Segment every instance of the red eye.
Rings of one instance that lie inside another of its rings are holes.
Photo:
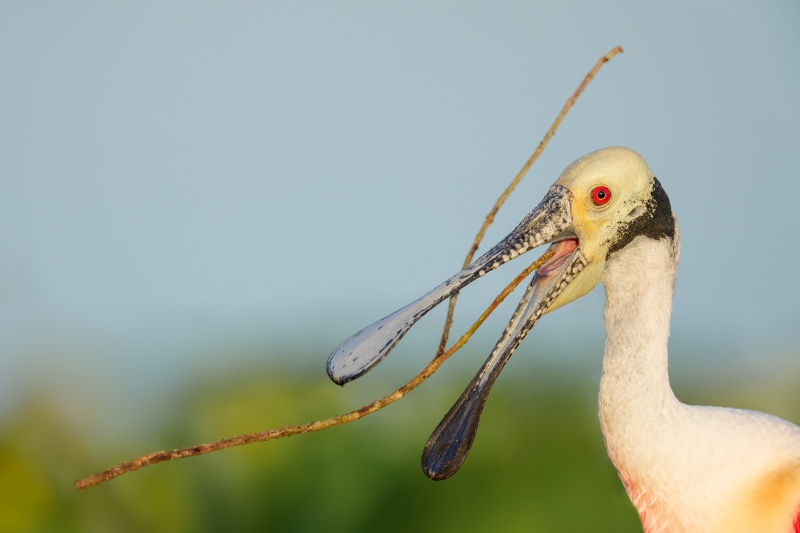
[[[605,186],[598,186],[592,190],[591,195],[592,199],[596,205],[603,205],[607,203],[611,198],[611,192],[609,188]]]

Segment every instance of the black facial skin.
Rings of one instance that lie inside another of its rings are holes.
[[[640,235],[656,240],[667,238],[671,240],[675,238],[675,221],[670,204],[669,198],[658,180],[654,177],[653,187],[651,191],[650,199],[647,204],[647,212],[632,221],[620,226],[617,237],[609,249],[606,257],[607,261],[612,254],[624,248],[636,237]]]

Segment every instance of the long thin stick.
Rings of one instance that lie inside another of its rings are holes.
[[[237,436],[205,444],[175,450],[152,453],[115,466],[75,482],[75,488],[84,489],[152,464],[205,454],[231,447],[277,439],[288,436],[318,431],[358,420],[402,398],[434,373],[443,363],[466,343],[485,320],[518,284],[552,256],[552,251],[548,251],[517,276],[495,299],[479,318],[449,350],[444,350],[450,330],[457,294],[451,297],[446,321],[441,342],[435,357],[416,377],[390,394],[358,409],[345,414],[300,425],[292,425],[277,429]],[[464,268],[469,264],[494,216],[547,144],[569,109],[603,64],[622,51],[622,47],[617,47],[600,59],[568,101],[538,147],[493,207],[476,237],[464,263]]]
[[[515,278],[495,299],[468,331],[448,350],[434,359],[413,379],[390,394],[358,409],[341,415],[300,425],[292,425],[277,429],[237,436],[205,444],[175,450],[152,453],[115,466],[75,482],[75,488],[83,489],[153,464],[193,456],[201,455],[231,447],[277,439],[289,436],[322,430],[358,420],[402,398],[435,372],[444,361],[466,344],[469,339],[485,320],[516,286],[554,254],[549,250]]]
[[[599,60],[566,103],[550,128],[531,156],[498,199],[485,219],[483,224],[476,236],[472,245],[463,263],[462,269],[467,267],[471,262],[488,228],[493,222],[495,215],[541,153],[554,134],[563,119],[585,88],[604,64],[617,54],[623,52],[622,47],[617,46]],[[441,357],[444,352],[452,325],[454,312],[458,296],[458,291],[450,297],[448,309],[441,339],[436,355]]]

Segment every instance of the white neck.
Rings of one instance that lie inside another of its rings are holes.
[[[676,415],[680,404],[674,396],[669,383],[667,346],[677,259],[677,253],[671,241],[638,237],[609,261],[602,279],[606,292],[605,321],[606,341],[599,397],[600,422],[610,457],[621,475],[638,478],[652,461],[652,454],[666,425],[665,420]]]
[[[791,524],[797,515],[800,498],[800,429],[778,418],[750,411],[684,405],[675,398],[669,383],[667,344],[678,253],[677,232],[675,242],[638,236],[607,263],[602,279],[606,292],[605,325],[607,333],[599,397],[600,425],[609,454],[647,532],[715,533],[721,531],[792,531]]]

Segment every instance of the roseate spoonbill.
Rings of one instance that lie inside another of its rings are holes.
[[[679,259],[679,232],[668,197],[642,157],[628,148],[612,147],[585,155],[568,166],[541,202],[512,233],[468,267],[421,298],[350,337],[332,353],[326,366],[332,381],[341,384],[361,376],[379,362],[417,320],[438,303],[487,272],[537,246],[549,243],[555,254],[537,270],[508,326],[487,361],[430,437],[422,456],[423,471],[432,479],[444,479],[454,474],[465,460],[476,433],[480,416],[491,386],[516,347],[540,317],[584,295],[602,280],[606,292],[605,315],[606,338],[599,397],[599,417],[607,452],[647,532],[725,533],[800,533],[800,427],[770,415],[747,410],[686,405],[677,400],[669,384],[667,346],[676,269]]]

